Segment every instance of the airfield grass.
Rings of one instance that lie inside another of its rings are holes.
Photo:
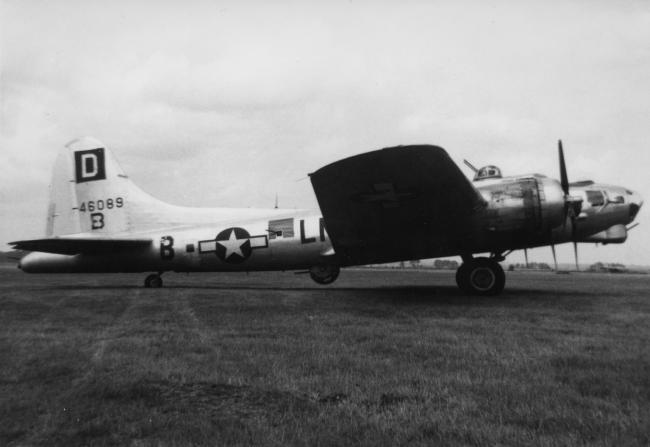
[[[142,275],[28,275],[0,268],[0,444],[5,445],[633,445],[650,445],[650,276],[627,275],[509,273],[505,294],[492,298],[465,297],[453,286],[453,272],[345,270],[335,285],[321,288],[306,277],[285,273],[165,275],[165,289],[141,289]]]

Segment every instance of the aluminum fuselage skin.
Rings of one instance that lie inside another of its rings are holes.
[[[136,236],[152,238],[150,247],[112,253],[67,255],[33,252],[23,258],[18,267],[29,273],[117,272],[175,272],[301,270],[324,264],[344,264],[338,261],[319,211],[285,211],[281,216],[283,232],[269,227],[278,222],[278,210],[247,210],[241,217],[235,210],[226,224],[205,224],[141,232]],[[441,241],[437,248],[425,254],[429,258],[490,252],[501,253],[512,250],[564,243],[574,240],[581,242],[621,243],[627,236],[625,226],[633,221],[642,203],[639,195],[622,187],[594,184],[570,187],[570,195],[584,199],[575,231],[565,214],[563,193],[559,181],[538,175],[531,175],[474,181],[474,185],[487,203],[474,212],[468,221],[458,223],[458,232],[453,235],[431,235]],[[606,199],[602,203],[592,200],[597,191]],[[189,214],[197,209],[187,209]]]

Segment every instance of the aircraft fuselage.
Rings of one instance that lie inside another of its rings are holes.
[[[289,270],[307,269],[321,262],[331,249],[331,244],[325,230],[322,218],[317,212],[306,212],[278,219],[275,210],[268,210],[275,213],[272,219],[257,219],[220,226],[204,226],[197,228],[148,232],[139,235],[152,238],[152,244],[144,249],[110,253],[66,255],[34,252],[21,259],[20,268],[31,273],[64,272],[116,272],[171,271],[179,272]],[[280,221],[281,227],[272,227]]]
[[[187,208],[167,204],[145,193],[131,182],[108,150],[95,140],[87,138],[73,141],[62,150],[56,161],[51,185],[45,238],[11,243],[17,248],[32,251],[20,261],[19,267],[29,273],[92,272],[155,272],[144,281],[147,287],[161,287],[161,272],[308,270],[315,282],[328,285],[338,277],[340,267],[461,255],[464,263],[458,271],[457,282],[462,289],[481,294],[500,293],[505,282],[502,268],[497,264],[512,250],[571,242],[622,243],[627,237],[627,224],[633,221],[642,204],[641,196],[624,188],[585,182],[569,185],[560,144],[561,182],[538,174],[503,178],[495,165],[481,168],[471,184],[442,148],[431,146],[394,147],[362,154],[327,165],[310,175],[321,210],[298,210],[235,208]],[[476,253],[490,253],[490,257],[474,258]]]
[[[331,262],[332,248],[322,217],[318,211],[278,214],[278,210],[259,210],[259,214],[272,213],[270,218],[243,219],[234,224],[148,232],[139,235],[153,239],[151,246],[142,250],[92,255],[87,254],[67,255],[35,252],[22,259],[20,266],[25,272],[116,272],[171,271],[182,272],[292,270],[308,269],[315,265]],[[572,238],[571,225],[563,222],[562,191],[557,181],[541,176],[510,177],[476,186],[487,202],[486,208],[477,211],[471,220],[464,224],[468,227],[463,239],[455,244],[443,244],[426,255],[431,258],[471,253],[496,252],[570,242]],[[633,220],[634,194],[620,187],[593,184],[588,187],[574,187],[570,194],[584,198],[577,236],[580,241],[590,242],[589,237],[618,225],[625,225]],[[587,191],[600,191],[604,201],[589,199]],[[613,238],[600,242],[620,243],[624,240]],[[606,198],[617,197],[613,202],[605,203]]]

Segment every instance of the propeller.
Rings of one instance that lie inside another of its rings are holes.
[[[524,248],[525,261],[525,265],[528,270],[529,267],[528,257],[527,248]]]
[[[574,250],[576,266],[576,270],[579,270],[577,240],[577,220],[582,208],[582,197],[572,197],[569,193],[569,183],[564,154],[562,142],[560,139],[558,142],[558,147],[560,171],[560,182],[564,195],[564,225],[566,225],[567,218],[569,218],[571,225],[571,239],[574,246]]]
[[[562,189],[566,197],[569,193],[569,184],[564,155],[562,142],[560,139],[558,142],[559,159],[560,167],[560,175],[561,181],[560,181]]]
[[[551,244],[552,254],[553,254],[554,266],[556,273],[558,270],[558,266],[557,261],[555,248],[554,244]]]

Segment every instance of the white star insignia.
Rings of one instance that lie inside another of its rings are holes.
[[[244,256],[241,250],[241,246],[248,240],[246,239],[237,239],[235,233],[234,229],[232,229],[229,238],[226,240],[220,240],[216,242],[226,249],[224,259],[228,259],[232,254],[236,254],[243,258]]]

